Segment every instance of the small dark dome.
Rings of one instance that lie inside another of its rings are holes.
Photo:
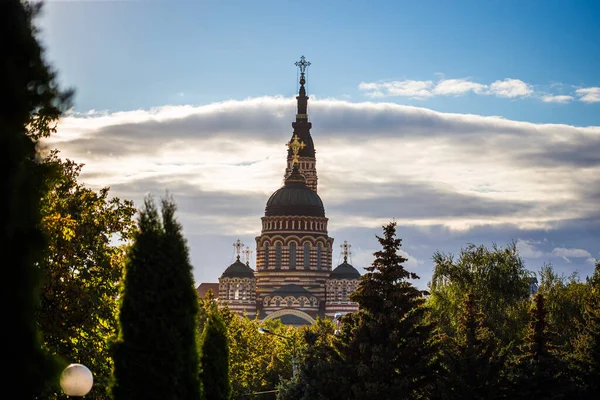
[[[238,257],[238,259],[225,270],[221,276],[221,278],[254,278],[254,274],[252,269],[247,265],[241,262]]]
[[[344,262],[334,269],[329,275],[329,279],[349,279],[351,280],[356,279],[360,279],[361,275],[353,266],[344,261]]]
[[[314,297],[314,295],[307,290],[300,286],[295,284],[289,284],[281,287],[275,290],[268,295],[271,296],[276,296],[278,295],[282,297],[291,296],[297,298],[301,296],[304,296],[308,298]]]
[[[308,216],[325,217],[323,202],[316,192],[312,190],[306,185],[304,176],[298,170],[295,165],[292,172],[286,180],[284,186],[273,193],[267,202],[265,210],[265,216],[281,216],[285,215],[298,216]]]

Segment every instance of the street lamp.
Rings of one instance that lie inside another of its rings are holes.
[[[60,378],[60,385],[64,393],[68,396],[74,399],[81,398],[89,393],[93,385],[93,376],[90,370],[85,365],[74,363],[66,367],[63,371]]]
[[[282,335],[261,327],[258,328],[259,333],[265,334],[265,333],[283,338],[287,340],[292,344],[293,350],[292,367],[293,365],[293,377],[296,377],[296,369],[297,371],[296,362],[296,348],[295,341],[291,338],[287,336]]]

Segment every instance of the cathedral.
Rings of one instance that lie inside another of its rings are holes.
[[[308,116],[308,99],[306,92],[306,69],[310,64],[303,56],[295,65],[299,68],[300,74],[296,119],[292,124],[293,132],[288,144],[286,169],[284,175],[284,185],[273,193],[267,200],[264,215],[261,219],[261,233],[256,238],[256,268],[252,269],[249,262],[250,248],[243,249],[243,244],[238,240],[234,245],[238,259],[223,271],[218,284],[201,284],[198,288],[200,295],[207,288],[212,287],[219,305],[227,304],[231,310],[251,318],[268,319],[280,319],[284,324],[305,325],[314,323],[317,316],[332,318],[338,313],[343,314],[357,310],[357,304],[349,301],[349,296],[358,286],[360,274],[348,261],[350,245],[345,242],[341,245],[344,262],[332,269],[333,238],[328,235],[328,223],[323,202],[318,193],[318,178],[314,145],[310,130],[312,126]],[[245,263],[240,258],[245,252],[246,256]]]

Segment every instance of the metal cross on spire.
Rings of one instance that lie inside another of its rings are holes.
[[[340,248],[342,248],[342,252],[344,256],[344,262],[347,262],[348,258],[352,253],[351,253],[350,249],[352,246],[345,241],[344,242],[344,243],[340,245]]]
[[[241,255],[244,244],[238,239],[233,245],[234,248],[237,256],[237,260],[239,260]]]
[[[306,145],[304,142],[300,141],[298,136],[294,135],[291,141],[287,143],[287,147],[291,149],[293,154],[292,159],[292,165],[293,165],[299,162],[299,158],[298,154],[300,150],[304,148]]]
[[[301,75],[301,79],[303,79],[306,71],[306,68],[312,64],[308,61],[306,61],[305,57],[302,55],[300,59],[300,61],[295,62],[295,64],[298,68],[299,67]]]
[[[246,265],[249,265],[251,256],[252,254],[252,250],[247,246],[246,245],[244,252],[245,257],[245,261]]]

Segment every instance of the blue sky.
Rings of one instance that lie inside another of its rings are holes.
[[[308,72],[309,109],[318,156],[323,198],[337,244],[352,239],[356,262],[368,263],[382,222],[396,217],[412,264],[426,278],[430,273],[430,255],[437,249],[456,253],[463,244],[518,241],[534,269],[549,261],[561,272],[590,272],[593,258],[600,258],[600,73],[600,1],[576,1],[141,1],[48,1],[40,21],[41,38],[64,86],[76,89],[74,113],[65,120],[55,142],[64,155],[86,164],[82,178],[93,187],[110,186],[115,194],[140,201],[145,193],[174,191],[182,209],[182,223],[188,231],[196,279],[214,281],[232,258],[231,243],[239,237],[252,247],[268,195],[280,186],[285,154],[281,147],[290,137],[297,72],[293,64],[303,54],[312,64]],[[353,165],[340,162],[350,154],[361,158]],[[352,188],[342,185],[346,175],[352,174]],[[387,152],[379,165],[377,151]],[[235,226],[227,232],[221,225]]]

